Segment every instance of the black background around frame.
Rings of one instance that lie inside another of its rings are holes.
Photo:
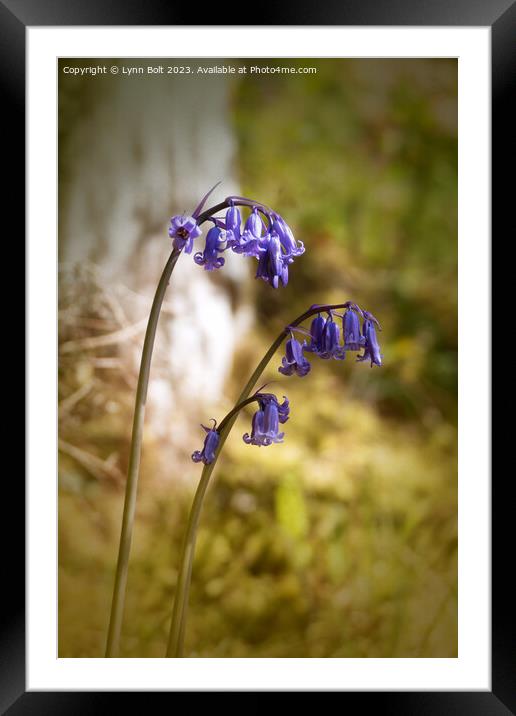
[[[355,0],[263,2],[251,8],[251,17],[245,21],[242,6],[226,2],[209,8],[161,0],[0,0],[0,85],[3,159],[2,174],[6,184],[3,194],[2,226],[4,237],[4,260],[14,267],[5,250],[24,247],[21,228],[25,210],[25,30],[27,26],[108,25],[320,25],[491,26],[492,45],[492,235],[502,246],[514,236],[514,133],[516,114],[510,100],[514,100],[516,71],[516,3],[512,0]],[[502,716],[516,712],[514,596],[507,583],[508,566],[514,563],[514,504],[511,493],[513,469],[505,469],[492,479],[492,692],[339,692],[341,707],[353,713],[368,707],[383,715],[436,716]],[[25,692],[25,513],[23,477],[12,468],[4,471],[3,493],[2,608],[0,614],[0,712],[11,716],[77,714],[117,712],[126,698],[135,709],[178,708],[177,692],[142,693],[108,692]],[[493,336],[502,330],[501,317],[493,316]],[[496,296],[502,283],[493,284],[493,300]],[[479,340],[488,340],[485,331],[479,330]],[[5,225],[13,218],[12,233]],[[202,14],[203,23],[195,23]]]

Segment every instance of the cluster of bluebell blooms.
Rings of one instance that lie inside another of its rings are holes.
[[[214,224],[207,234],[204,250],[194,254],[194,261],[206,270],[214,270],[222,267],[226,261],[222,255],[227,250],[258,259],[256,278],[261,278],[275,288],[288,283],[288,268],[296,256],[303,254],[305,250],[302,242],[296,241],[290,228],[281,216],[264,205],[246,198],[237,196],[227,198],[223,206],[227,207],[225,218],[202,215]],[[382,360],[375,327],[380,327],[375,317],[352,302],[345,302],[343,315],[323,305],[311,324],[309,332],[297,325],[287,327],[290,331],[279,372],[286,376],[305,376],[311,371],[311,365],[305,354],[313,354],[323,359],[345,360],[347,351],[364,352],[356,358],[359,362],[370,361],[371,366],[381,366]],[[252,399],[258,401],[258,409],[253,417],[251,433],[245,433],[242,439],[249,445],[266,446],[283,441],[284,433],[279,431],[279,425],[285,423],[289,416],[289,402],[286,396],[281,404],[273,394],[257,392]],[[190,254],[195,240],[201,233],[201,210],[212,188],[191,215],[179,215],[172,217],[169,232],[175,249]],[[220,431],[215,422],[213,428],[202,426],[206,433],[203,449],[192,454],[192,460],[208,465],[213,462],[220,442]],[[244,224],[237,204],[248,207],[251,211]],[[294,335],[294,330],[309,337],[301,343]],[[335,317],[341,318],[343,339],[341,344],[341,331]],[[311,309],[307,315],[315,313]]]
[[[194,254],[194,261],[206,270],[214,270],[222,267],[226,261],[222,255],[226,250],[231,250],[235,253],[256,258],[258,262],[256,278],[261,278],[275,288],[281,284],[286,287],[288,280],[288,268],[295,258],[304,253],[305,249],[302,242],[296,241],[290,228],[281,216],[264,205],[242,197],[229,197],[228,207],[224,218],[209,217],[213,224],[207,234],[204,250]],[[169,232],[175,248],[188,254],[192,253],[194,240],[202,233],[197,221],[200,211],[199,206],[192,215],[180,215],[172,217]],[[244,224],[237,203],[247,205],[251,210]]]
[[[258,408],[253,416],[251,432],[243,434],[243,439],[246,444],[261,446],[268,446],[274,443],[283,443],[284,432],[279,432],[279,425],[285,423],[289,418],[290,408],[288,400],[285,395],[281,404],[274,394],[257,392],[252,399],[258,403]],[[220,439],[220,434],[215,421],[212,429],[201,424],[206,433],[204,444],[202,451],[197,450],[192,455],[192,461],[197,462],[202,462],[207,465],[213,462]]]
[[[380,328],[377,319],[370,313],[359,308],[356,304],[349,302],[343,305],[346,309],[345,314],[338,314],[333,310],[328,310],[326,317],[320,313],[313,319],[309,332],[296,326],[290,327],[290,338],[286,341],[285,352],[279,372],[286,376],[297,375],[304,378],[312,368],[304,353],[311,353],[323,359],[344,360],[347,351],[364,352],[356,358],[361,362],[369,360],[371,366],[376,365],[381,366],[382,358],[376,334],[376,327]],[[258,409],[253,416],[251,433],[245,433],[242,438],[246,444],[262,446],[283,442],[284,433],[279,431],[279,426],[288,420],[290,409],[289,402],[285,395],[282,404],[273,394],[257,392],[253,397],[258,403]],[[214,460],[220,437],[216,424],[212,429],[202,426],[207,433],[202,451],[195,451],[192,456],[193,461],[209,464]],[[303,345],[294,335],[294,330],[308,334],[309,341],[303,340]],[[339,326],[335,320],[335,316],[341,318],[343,330],[343,343],[340,338],[341,334]]]
[[[282,359],[282,364],[278,369],[281,374],[288,376],[295,374],[301,377],[306,376],[311,369],[311,365],[304,353],[312,353],[323,359],[329,359],[344,360],[347,351],[359,351],[363,349],[363,354],[357,357],[357,361],[361,362],[369,360],[371,365],[381,366],[382,360],[375,326],[379,326],[377,319],[369,312],[361,310],[356,304],[348,303],[346,307],[346,311],[342,316],[330,310],[327,318],[320,313],[313,319],[309,333],[302,329],[296,327],[291,329],[291,336],[286,344],[285,355]],[[309,335],[309,341],[304,340],[302,344],[294,336],[293,330]],[[343,343],[340,342],[340,329],[335,319],[335,314],[342,319]],[[363,319],[362,329],[359,319]]]

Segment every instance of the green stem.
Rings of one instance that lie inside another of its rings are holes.
[[[128,472],[126,487],[120,540],[106,650],[106,657],[113,657],[117,655],[119,647],[128,571],[129,556],[132,538],[137,492],[146,400],[154,341],[161,307],[171,275],[180,254],[179,250],[173,249],[161,276],[154,298],[145,335],[136,394]]]
[[[188,600],[198,523],[206,490],[212,473],[223,446],[240,411],[234,409],[221,421],[220,439],[215,458],[212,463],[204,466],[194,499],[190,513],[182,550],[179,574],[175,595],[171,627],[166,656],[177,658],[182,657]],[[264,357],[257,367],[237,400],[237,404],[243,403],[247,405],[247,399],[258,379],[287,334],[285,329],[273,343]]]
[[[173,249],[164,269],[157,287],[148,321],[142,354],[136,394],[128,471],[125,494],[121,533],[108,631],[106,657],[115,657],[118,653],[121,633],[127,581],[129,557],[132,539],[139,473],[146,400],[154,342],[162,303],[171,275],[181,251],[177,249]],[[242,201],[234,201],[229,197],[222,202],[206,210],[197,217],[197,224],[201,225],[217,212],[229,206],[232,201],[236,205],[248,205]]]
[[[213,462],[204,466],[194,498],[190,513],[182,549],[179,573],[175,594],[171,626],[166,657],[178,658],[182,657],[183,651],[186,617],[198,523],[208,483],[224,444],[237,418],[241,408],[249,402],[248,398],[252,390],[278,348],[289,333],[289,326],[295,327],[314,314],[349,306],[347,302],[340,304],[314,306],[296,319],[280,333],[254,371],[236,402],[236,406],[222,420],[219,427],[220,440]]]

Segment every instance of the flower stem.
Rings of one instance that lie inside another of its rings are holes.
[[[297,326],[311,316],[323,311],[347,307],[349,302],[341,304],[314,306],[293,321],[277,336],[251,376],[236,402],[235,406],[222,420],[219,427],[219,444],[213,462],[204,466],[194,498],[190,513],[182,549],[178,581],[176,586],[171,626],[166,654],[167,658],[181,658],[183,654],[184,639],[188,601],[198,524],[205,494],[212,473],[223,446],[237,418],[241,408],[253,400],[249,398],[251,392],[276,351],[290,331],[290,326]]]
[[[145,335],[136,394],[128,472],[126,487],[120,540],[106,650],[106,657],[113,657],[117,655],[119,647],[128,571],[129,556],[131,545],[135,511],[143,431],[145,409],[153,348],[160,311],[164,297],[172,273],[181,251],[173,249],[162,273],[154,298]]]
[[[204,466],[194,498],[183,544],[179,574],[175,595],[171,627],[166,656],[177,658],[182,657],[188,600],[198,523],[206,490],[212,473],[223,446],[240,411],[232,409],[221,422],[219,445],[213,462]],[[240,408],[247,404],[248,397],[263,371],[284,339],[287,332],[283,331],[273,343],[266,354],[257,367],[237,400],[237,405],[243,403]]]
[[[163,271],[157,287],[150,313],[143,346],[135,402],[128,472],[125,493],[121,532],[108,631],[106,657],[114,657],[118,654],[120,640],[128,572],[129,557],[132,539],[137,492],[145,410],[151,362],[157,326],[164,296],[173,270],[181,252],[177,249],[173,249]],[[200,213],[196,220],[199,226],[219,211],[229,207],[232,200],[230,196],[222,202]],[[232,202],[236,205],[248,205],[247,200]]]

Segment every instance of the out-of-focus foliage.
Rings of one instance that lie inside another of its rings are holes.
[[[308,249],[293,265],[289,287],[275,291],[260,282],[255,283],[257,327],[239,349],[220,419],[279,329],[312,304],[353,299],[380,319],[384,367],[372,369],[348,356],[345,362],[315,360],[306,379],[278,375],[279,354],[262,380],[278,380],[270,389],[291,399],[291,409],[284,444],[261,449],[244,445],[240,435],[249,428],[251,410],[237,422],[216,472],[202,516],[193,575],[186,644],[187,656],[216,657],[451,657],[457,654],[456,327],[457,77],[455,60],[288,60],[319,68],[316,75],[248,75],[234,86],[233,105],[242,191],[279,210]],[[65,452],[61,457],[59,572],[59,656],[101,656],[104,648],[123,498],[121,492],[86,463]],[[187,462],[186,454],[203,444],[200,430],[169,469],[193,479],[187,491],[155,474],[154,452],[162,447],[146,440],[130,571],[122,654],[131,658],[164,656],[183,533],[199,468]],[[82,395],[68,410],[60,436],[87,452],[95,446],[109,468],[112,449],[125,454],[131,418],[132,388],[112,380],[112,399],[118,407],[111,414]],[[88,351],[81,352],[82,372],[65,357],[60,378],[63,401],[93,380],[107,392],[106,359],[115,360],[118,352],[105,346],[100,366],[88,367]],[[103,302],[87,315],[88,320],[118,321],[112,304]],[[85,338],[76,325],[62,324],[61,342]],[[71,298],[63,314],[64,321],[75,304]]]

